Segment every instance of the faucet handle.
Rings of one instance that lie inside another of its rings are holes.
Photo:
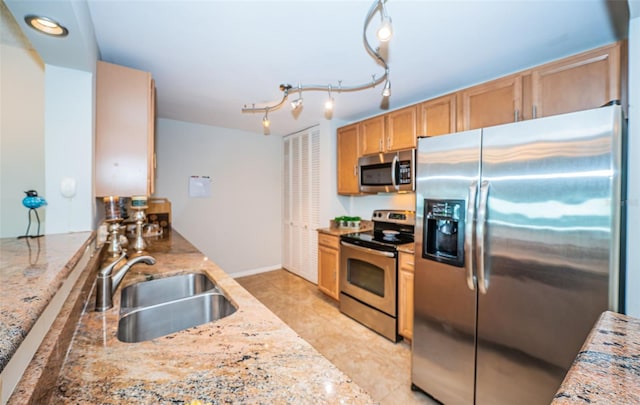
[[[127,255],[126,251],[123,251],[120,257],[104,268],[99,271],[101,272],[99,272],[101,276],[109,276],[117,264],[127,257]]]

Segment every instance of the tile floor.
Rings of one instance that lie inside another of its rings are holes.
[[[237,278],[236,280],[322,354],[364,389],[368,391],[374,400],[383,404],[436,404],[433,400],[421,393],[411,391],[410,364],[411,359],[410,346],[404,341],[395,344],[391,342],[339,312],[337,303],[320,292],[315,285],[285,270],[277,270],[256,275]]]

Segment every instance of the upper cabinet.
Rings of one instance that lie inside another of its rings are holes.
[[[96,78],[96,135],[95,158],[95,184],[96,196],[118,195],[116,196],[151,195],[154,191],[155,155],[154,149],[155,95],[154,82],[150,73],[99,61],[97,65]]]
[[[386,120],[386,151],[392,151],[415,148],[417,144],[417,121],[418,109],[416,105],[393,111],[385,114]]]
[[[417,135],[417,106],[414,105],[365,120],[359,123],[360,127],[360,154],[364,156],[378,153],[415,148]]]
[[[432,100],[426,101],[418,105],[418,136],[436,136],[456,132],[456,94],[449,95],[440,97]]]
[[[458,93],[458,121],[457,130],[461,131],[480,128],[519,121],[521,117],[522,105],[522,75],[516,74],[492,81],[463,90]]]
[[[385,122],[384,115],[379,116],[367,119],[359,123],[359,135],[360,155],[365,155],[376,154],[384,151],[386,146],[385,139]]]
[[[338,194],[350,195],[359,193],[358,174],[359,140],[359,124],[351,124],[337,130],[337,190]]]
[[[627,107],[627,42],[622,41],[484,83],[414,105],[393,111],[338,129],[338,194],[358,194],[357,158],[361,156],[416,147],[417,136],[433,136],[509,123],[524,120],[596,108],[615,101],[620,102],[625,112]]]
[[[536,118],[596,108],[615,100],[620,101],[624,99],[621,70],[626,64],[626,43],[619,42],[614,44],[583,53],[533,69],[531,77],[532,110],[531,114],[532,118]]]

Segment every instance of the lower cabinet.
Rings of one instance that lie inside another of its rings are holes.
[[[337,301],[339,298],[339,273],[340,261],[339,236],[330,235],[320,232],[318,235],[318,289]]]
[[[399,334],[405,338],[411,340],[413,333],[414,299],[414,255],[403,252],[399,252],[398,290],[398,324]]]

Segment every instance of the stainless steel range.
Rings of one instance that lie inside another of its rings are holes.
[[[411,211],[383,210],[375,210],[372,216],[374,227],[373,231],[341,235],[340,296],[340,311],[394,342],[398,342],[397,323],[397,245],[413,243],[414,237],[415,213]]]

